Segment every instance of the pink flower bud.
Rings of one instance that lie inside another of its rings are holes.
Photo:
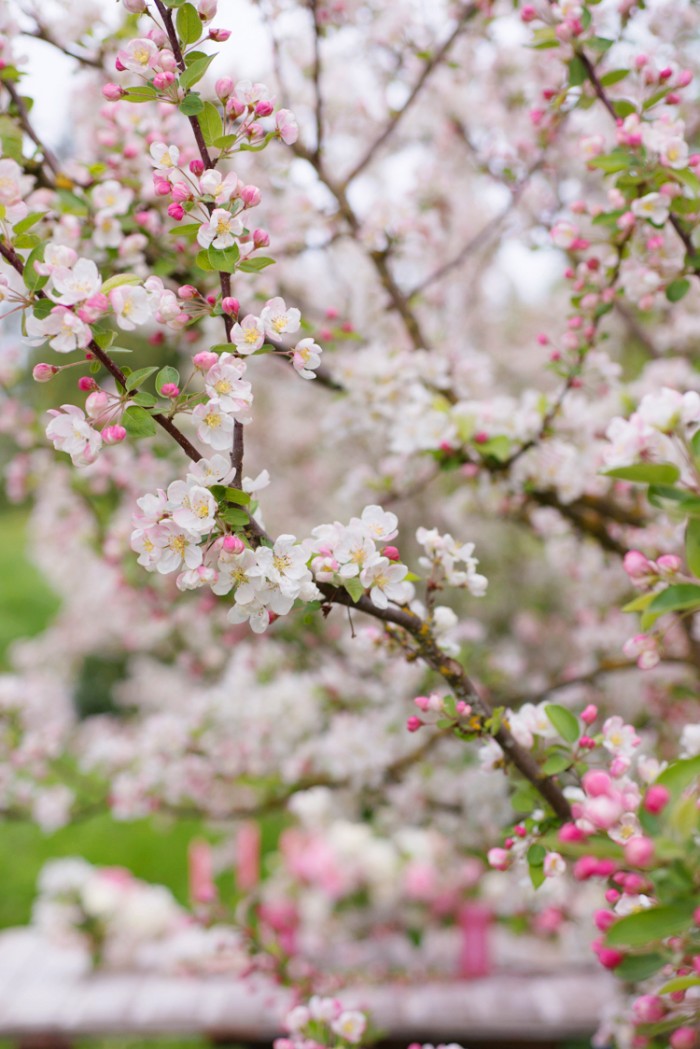
[[[117,423],[106,427],[100,432],[104,443],[110,445],[118,443],[124,440],[127,436],[127,432],[125,428]]]
[[[231,37],[231,31],[223,28],[211,28],[209,31],[209,38],[216,42],[225,42]]]
[[[666,67],[660,71],[658,75],[659,82],[665,81],[673,75],[673,71],[670,67]]]
[[[89,376],[81,376],[78,381],[78,388],[84,392],[91,392],[96,390],[99,388],[97,383],[93,377]]]
[[[671,795],[668,789],[661,784],[650,786],[646,793],[643,803],[645,810],[654,815],[661,813],[670,800]]]
[[[638,550],[631,550],[626,553],[623,562],[624,569],[632,579],[638,580],[654,574],[652,563]]]
[[[592,724],[596,719],[598,715],[598,708],[593,704],[589,704],[584,709],[580,715],[581,720],[587,725]]]
[[[209,351],[202,351],[193,356],[193,365],[199,370],[204,372],[207,371],[217,363],[219,359],[217,354]]]
[[[173,185],[172,194],[173,200],[178,203],[182,203],[190,199],[192,195],[190,188],[183,182],[178,182]]]
[[[239,194],[241,199],[246,207],[253,207],[259,205],[261,198],[261,193],[258,187],[251,185],[244,185],[240,190]]]
[[[697,1034],[693,1029],[687,1026],[683,1026],[676,1029],[671,1035],[669,1041],[672,1049],[695,1049],[697,1042]]]
[[[158,90],[163,90],[170,86],[175,80],[175,74],[170,71],[163,71],[155,74],[153,78],[153,86]]]
[[[246,108],[245,104],[242,102],[235,96],[230,97],[226,103],[226,113],[228,117],[238,118],[245,112]]]
[[[240,309],[239,301],[233,297],[227,296],[222,299],[221,307],[224,313],[230,316],[234,317],[238,316]]]
[[[174,202],[168,206],[167,211],[168,215],[176,221],[181,221],[184,217],[185,213],[181,204]]]
[[[617,920],[615,914],[611,911],[600,909],[595,912],[594,919],[597,929],[602,932],[606,932],[609,927]]]
[[[130,13],[137,14],[143,13],[146,9],[146,5],[145,0],[124,0],[124,6]]]
[[[234,89],[234,85],[232,79],[229,77],[220,77],[215,84],[215,90],[217,97],[222,101],[226,101],[232,93]]]
[[[204,173],[205,168],[203,162],[199,159],[193,159],[189,165],[189,169],[191,173],[198,177]]]
[[[424,723],[421,718],[413,715],[407,719],[406,723],[406,727],[409,732],[413,733],[417,731],[422,727]]]
[[[612,948],[599,946],[594,948],[601,964],[606,968],[611,970],[616,968],[621,964],[625,957],[623,953]]]
[[[124,96],[125,92],[123,88],[120,85],[110,82],[103,86],[102,91],[103,97],[109,101],[118,101]]]
[[[583,831],[573,823],[565,823],[560,828],[558,832],[558,838],[562,843],[579,842],[585,840],[585,835]]]
[[[491,848],[487,855],[487,860],[490,866],[497,870],[505,871],[510,866],[510,857],[508,851],[502,848]]]
[[[115,69],[120,72],[126,70],[126,66],[122,63],[118,56],[115,60]]]
[[[196,288],[192,285],[185,284],[179,287],[177,292],[178,298],[185,300],[190,300],[196,298],[199,294]]]
[[[391,561],[398,561],[400,557],[399,549],[394,546],[385,546],[382,551],[382,555],[387,558]]]
[[[53,377],[60,369],[56,366],[44,363],[39,363],[33,368],[32,375],[34,380],[41,383],[50,381]]]
[[[662,998],[656,995],[643,995],[635,1000],[632,1007],[635,1020],[639,1023],[657,1023],[663,1018],[666,1012],[666,1007]]]
[[[161,386],[160,391],[162,395],[168,398],[175,398],[179,396],[180,390],[176,383],[166,383]]]
[[[654,842],[647,837],[643,836],[637,836],[629,839],[624,847],[625,860],[630,865],[636,867],[645,867],[649,865],[653,858],[655,851]]]
[[[154,176],[154,189],[157,196],[169,196],[172,190],[171,182],[159,176]]]
[[[661,572],[662,575],[666,576],[675,574],[681,570],[682,564],[681,560],[677,555],[665,554],[659,557],[656,563]]]
[[[265,230],[257,228],[253,231],[253,239],[254,247],[258,249],[268,247],[270,243],[270,236]]]
[[[224,537],[223,542],[223,548],[227,553],[238,554],[242,553],[245,549],[245,543],[236,535],[229,534]]]
[[[257,117],[265,117],[271,115],[274,110],[273,104],[268,100],[261,100],[256,104],[254,112]]]
[[[525,23],[529,23],[537,18],[537,14],[536,10],[533,6],[528,4],[524,6],[521,10],[521,20]]]
[[[589,770],[584,774],[582,782],[586,794],[590,797],[610,796],[613,790],[611,780],[607,773],[601,770]]]

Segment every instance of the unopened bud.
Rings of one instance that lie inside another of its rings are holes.
[[[81,376],[78,381],[78,389],[84,392],[91,392],[96,390],[99,388],[95,379],[90,376]]]
[[[224,313],[230,316],[234,317],[238,316],[240,309],[240,303],[235,297],[227,296],[222,299],[221,307]]]
[[[34,380],[38,382],[47,382],[51,380],[55,374],[57,374],[60,369],[56,366],[44,363],[38,363],[33,369],[32,375]]]
[[[161,386],[160,391],[163,396],[170,398],[175,398],[179,396],[180,390],[177,384],[173,383],[166,383]]]
[[[110,445],[118,443],[124,440],[127,436],[127,432],[125,428],[117,423],[104,428],[101,432],[102,439],[106,444]]]
[[[118,101],[124,96],[125,92],[123,88],[115,83],[109,82],[103,86],[102,93],[104,98],[109,101]]]

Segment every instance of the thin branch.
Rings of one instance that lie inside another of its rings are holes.
[[[26,134],[42,152],[46,163],[57,179],[60,174],[60,165],[58,160],[51,150],[41,142],[30,121],[28,111],[24,101],[17,91],[13,83],[5,79],[2,83],[9,94],[18,113],[19,123]]]
[[[31,37],[42,41],[48,44],[68,57],[88,67],[102,71],[104,67],[102,59],[79,53],[74,51],[62,44],[50,35],[49,31],[46,26],[39,22],[34,14],[36,28],[32,31],[23,31],[23,35]]]
[[[381,133],[369,146],[362,157],[344,179],[343,188],[347,187],[367,166],[386,141],[391,136],[413,104],[430,76],[441,64],[468,23],[480,10],[480,4],[468,4],[462,11],[452,32],[439,48],[430,56],[402,107],[394,112]]]
[[[315,155],[320,159],[323,146],[323,98],[321,88],[322,62],[321,57],[321,29],[318,18],[318,0],[308,0],[312,14],[314,37],[313,41],[314,53],[312,72],[312,79],[314,87],[315,101],[315,116],[316,138]]]

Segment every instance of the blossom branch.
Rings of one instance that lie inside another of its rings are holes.
[[[372,142],[363,155],[343,181],[342,188],[346,189],[349,185],[371,162],[376,154],[396,129],[417,98],[430,76],[442,63],[449,53],[452,47],[469,22],[480,10],[480,4],[467,4],[462,10],[453,30],[444,42],[429,58],[403,105],[394,112],[380,135]]]

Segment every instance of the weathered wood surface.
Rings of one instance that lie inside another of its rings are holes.
[[[247,1042],[264,1041],[282,1033],[282,1021],[291,998],[288,992],[263,983],[241,982],[224,975],[184,976],[145,972],[90,972],[83,951],[52,945],[31,929],[15,929],[0,934],[0,1036],[25,1039],[41,1034],[68,1037],[91,1033],[149,1034],[188,1033],[226,1034]],[[374,1022],[393,1039],[437,1041],[458,1038],[468,1045],[468,1039],[513,1037],[519,1040],[587,1035],[595,1029],[599,1017],[612,998],[613,981],[604,973],[583,969],[532,974],[504,972],[479,980],[406,986],[356,986],[339,996],[350,1006],[370,1008]]]

